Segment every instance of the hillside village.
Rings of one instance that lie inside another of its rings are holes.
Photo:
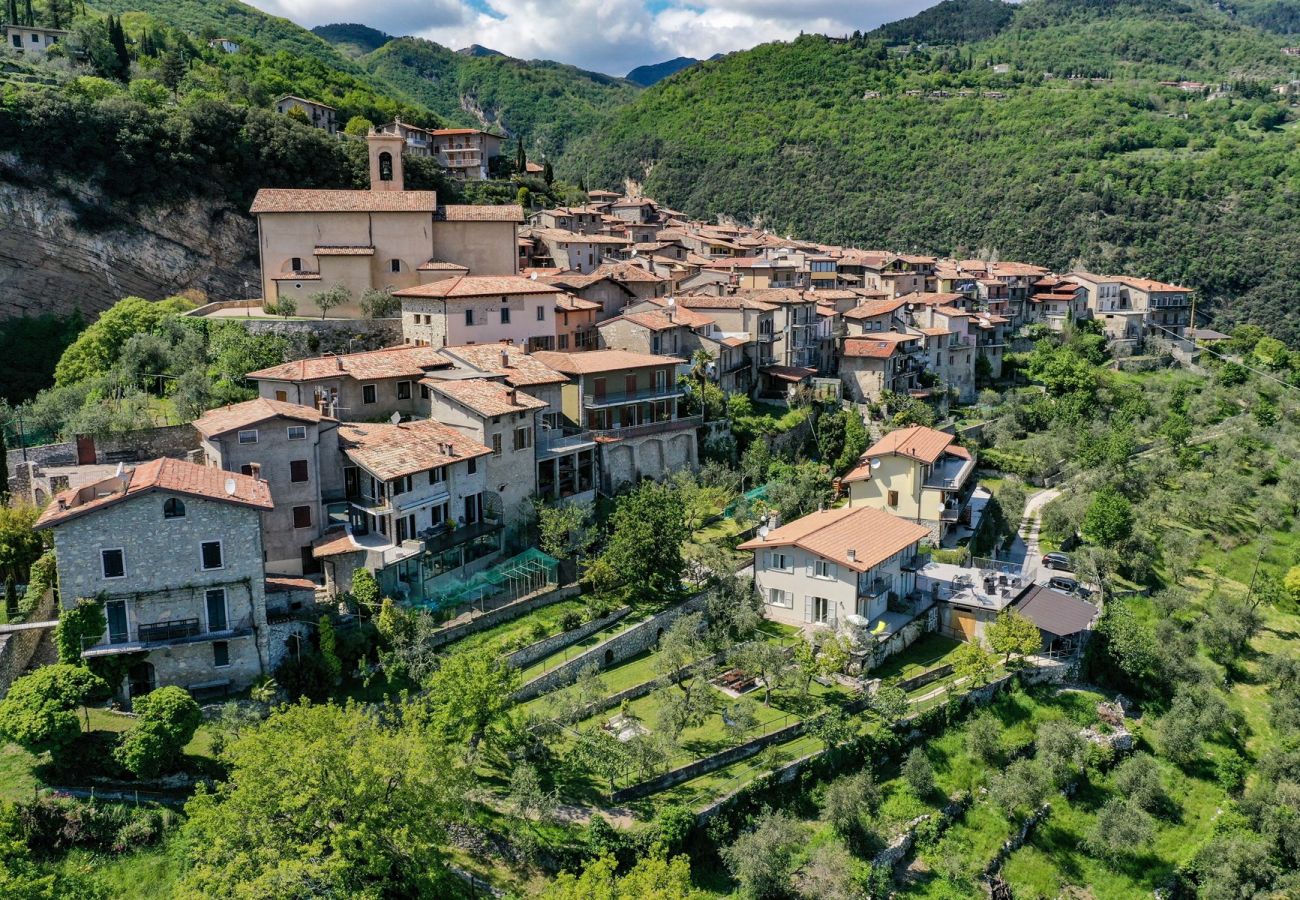
[[[1287,897],[1300,888],[1293,824],[1300,813],[1300,677],[1293,644],[1300,622],[1300,355],[1255,326],[1213,331],[1196,290],[1133,272],[1062,271],[984,251],[969,259],[813,242],[722,217],[703,222],[625,186],[571,191],[573,204],[492,202],[428,186],[552,184],[552,173],[491,128],[421,128],[398,115],[347,135],[334,106],[286,92],[273,111],[366,155],[365,188],[261,186],[251,200],[258,270],[242,294],[121,300],[68,347],[51,388],[15,409],[17,445],[1,431],[0,567],[7,578],[0,634],[0,837],[0,884],[44,884],[45,896],[306,896],[758,898]],[[67,29],[6,25],[5,42],[31,58],[67,40]],[[240,39],[214,36],[209,51],[238,55]]]

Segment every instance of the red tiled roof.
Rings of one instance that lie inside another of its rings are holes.
[[[468,267],[456,263],[434,260],[432,259],[417,266],[417,270],[422,271],[456,271],[468,273],[470,271]]]
[[[439,219],[451,222],[466,222],[479,221],[523,223],[523,209],[520,205],[507,204],[505,205],[450,205],[439,207],[437,213]]]
[[[859,572],[865,572],[928,536],[930,529],[870,507],[845,507],[813,513],[771,531],[763,538],[757,538],[739,545],[738,549],[760,551],[768,547],[796,546]]]
[[[892,455],[903,455],[931,465],[954,443],[954,435],[923,426],[918,425],[896,430],[886,435],[870,447],[864,452],[864,457]]]
[[[572,375],[588,374],[637,368],[682,364],[685,360],[671,356],[646,354],[623,350],[604,349],[579,352],[537,351],[532,355],[553,370]]]
[[[436,421],[426,420],[399,424],[351,423],[340,425],[339,434],[340,446],[349,458],[377,477],[385,481],[450,464],[457,461],[491,454],[491,449],[467,437],[455,429]]]
[[[210,410],[192,423],[197,430],[207,438],[254,425],[267,420],[278,417],[309,423],[316,423],[329,418],[313,407],[283,402],[266,398],[256,398],[251,400]]]
[[[775,305],[745,296],[733,295],[718,296],[706,295],[686,295],[676,298],[678,306],[695,309],[748,309],[758,311],[771,311],[777,309]]]
[[[543,281],[517,276],[465,276],[441,280],[400,290],[393,292],[394,297],[453,299],[492,296],[554,294],[561,293],[560,289]]]
[[[131,469],[126,469],[121,477],[115,475],[97,482],[61,492],[55,496],[39,517],[34,527],[40,529],[51,527],[148,492],[161,491],[260,509],[272,509],[273,504],[267,482],[252,477],[176,459],[164,458],[143,463]]]
[[[507,383],[519,387],[539,386],[549,384],[559,384],[567,381],[566,376],[547,366],[543,362],[516,345],[503,343],[487,343],[442,348],[442,352],[447,356],[481,372],[503,376]],[[503,364],[503,352],[508,364]]]
[[[903,334],[895,332],[881,332],[867,335],[845,337],[843,356],[850,358],[868,358],[887,359],[896,352],[900,344],[909,341],[920,341],[916,334]]]
[[[378,350],[294,361],[248,373],[247,378],[281,381],[307,381],[343,376],[364,380],[404,377],[419,378],[429,369],[449,366],[450,362],[436,349],[429,347],[402,346]]]
[[[812,368],[775,365],[761,367],[760,372],[783,381],[794,383],[799,383],[817,374],[817,370]]]
[[[513,387],[498,382],[481,379],[453,380],[442,381],[432,378],[421,381],[432,391],[456,401],[483,417],[492,417],[545,408],[547,404]]]
[[[907,303],[908,301],[902,298],[890,298],[865,302],[843,313],[845,319],[865,319],[892,313]]]
[[[437,207],[436,193],[432,191],[388,191],[262,188],[258,191],[250,209],[251,214],[311,212],[315,213],[346,212],[434,212]]]

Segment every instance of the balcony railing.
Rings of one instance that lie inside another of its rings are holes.
[[[675,383],[663,386],[643,389],[630,392],[606,392],[602,394],[584,394],[583,402],[584,408],[599,408],[641,402],[669,399],[683,395],[684,391]]]
[[[966,459],[955,465],[950,463],[936,468],[924,482],[924,488],[944,490],[957,490],[964,485],[975,464],[974,459]]]
[[[888,579],[881,577],[876,577],[868,582],[859,592],[859,596],[873,599],[883,595],[891,589],[891,584]]]
[[[592,434],[599,438],[632,438],[659,433],[697,427],[702,423],[702,416],[696,415],[618,428],[593,430]]]
[[[594,441],[593,431],[567,428],[543,428],[538,431],[535,445],[537,458],[541,458],[551,455],[569,452],[590,444]]]
[[[205,627],[199,618],[186,618],[139,624],[124,632],[116,632],[90,639],[83,639],[83,657],[93,657],[129,653],[178,644],[227,639],[252,633],[252,616],[245,616],[238,619],[228,620],[223,628]]]

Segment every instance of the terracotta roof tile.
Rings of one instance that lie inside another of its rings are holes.
[[[775,305],[743,296],[733,295],[720,296],[702,295],[685,295],[677,298],[677,304],[682,307],[694,309],[748,309],[758,311],[771,311],[777,309]]]
[[[532,355],[551,369],[571,375],[578,375],[637,368],[682,364],[685,360],[670,356],[646,354],[623,350],[602,349],[579,352],[538,351]]]
[[[143,463],[131,469],[126,469],[121,477],[115,476],[56,494],[33,526],[40,529],[59,525],[67,521],[151,491],[161,491],[260,509],[272,509],[273,504],[267,482],[252,477],[176,459],[164,458]]]
[[[930,535],[927,527],[906,521],[883,511],[868,507],[844,508],[816,512],[771,531],[764,539],[754,539],[739,545],[738,549],[760,551],[766,547],[796,546],[858,572],[865,572]]]
[[[247,427],[278,417],[309,423],[318,423],[323,420],[333,421],[314,407],[288,403],[266,398],[256,398],[251,400],[210,410],[192,423],[201,434],[210,437]]]
[[[902,298],[892,298],[869,301],[861,304],[843,313],[845,319],[864,319],[871,318],[892,313],[906,304],[906,300]]]
[[[502,376],[507,383],[519,387],[539,386],[549,384],[561,384],[568,380],[566,376],[546,365],[534,355],[527,353],[517,345],[501,343],[488,343],[441,348],[445,355],[481,372]],[[508,363],[503,365],[503,352]]]
[[[456,271],[466,273],[470,271],[468,267],[455,263],[430,259],[430,260],[417,266],[417,271]]]
[[[357,552],[361,552],[366,549],[355,542],[348,527],[344,526],[337,526],[330,529],[312,543],[312,554],[314,558],[320,558]]]
[[[545,408],[547,404],[513,387],[498,382],[481,379],[453,380],[443,381],[431,378],[422,381],[431,391],[456,401],[483,417],[493,417]]]
[[[349,458],[377,477],[385,481],[446,465],[461,460],[491,454],[491,449],[467,437],[455,429],[436,421],[427,420],[400,424],[348,423],[339,427],[340,446]]]
[[[367,380],[402,377],[418,378],[423,376],[428,369],[448,367],[451,363],[437,350],[430,347],[402,346],[378,350],[294,361],[248,373],[248,378],[281,381],[308,381],[334,377],[350,377],[357,380]]]
[[[920,425],[895,430],[884,436],[865,452],[864,457],[895,455],[905,456],[930,464],[936,461],[954,441],[953,435]]]
[[[321,213],[340,212],[434,212],[437,207],[436,193],[432,191],[390,191],[262,188],[257,192],[250,210],[251,214],[310,212]]]
[[[518,205],[507,204],[505,205],[450,205],[438,207],[436,217],[441,220],[452,222],[466,222],[479,221],[523,223],[523,208]]]
[[[568,294],[564,294],[556,299],[556,308],[560,311],[589,311],[603,309],[602,304],[592,301],[587,300]]]
[[[517,276],[464,276],[445,279],[396,291],[392,295],[396,297],[452,299],[491,296],[551,294],[561,293],[560,289],[543,281]]]
[[[846,337],[844,341],[843,356],[850,358],[870,358],[887,359],[897,351],[902,343],[921,340],[918,335],[893,332],[880,332],[867,335]]]

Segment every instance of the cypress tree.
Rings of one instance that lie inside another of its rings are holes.
[[[126,43],[124,31],[120,20],[110,16],[108,22],[108,32],[110,43],[116,55],[118,64],[118,78],[123,81],[128,80],[130,59]]]
[[[552,185],[554,178],[553,168],[549,160],[544,162],[543,171],[543,179],[547,186]]]
[[[515,167],[518,174],[525,174],[526,170],[527,160],[523,142],[522,135],[519,135],[517,141]]]

